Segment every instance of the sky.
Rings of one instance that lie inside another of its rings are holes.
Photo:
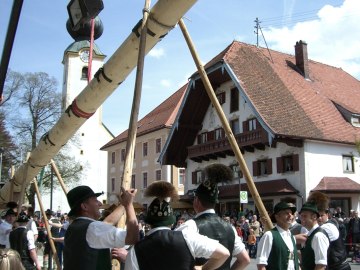
[[[255,18],[260,20],[259,45],[265,47],[293,55],[295,42],[303,39],[308,45],[308,55],[310,59],[341,68],[359,80],[360,76],[360,25],[358,21],[360,14],[360,0],[254,0],[250,1],[240,0],[200,0],[186,13],[184,20],[201,61],[205,64],[235,40],[255,45],[257,41],[255,30]],[[24,0],[9,66],[13,70],[19,72],[46,72],[58,80],[58,90],[62,91],[63,66],[62,62],[64,51],[73,41],[65,27],[68,18],[67,7],[68,1]],[[148,53],[145,59],[143,85],[139,119],[143,117],[187,82],[188,78],[197,70],[179,27],[176,27]],[[141,18],[145,0],[103,0],[104,8],[99,15],[104,27],[104,33],[95,42],[108,59],[130,34],[132,29]],[[103,104],[103,122],[115,136],[128,128],[135,81],[135,69]],[[0,0],[0,49],[2,53],[13,0]],[[150,1],[152,7],[158,1]]]

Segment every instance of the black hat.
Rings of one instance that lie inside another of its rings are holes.
[[[21,223],[25,223],[29,221],[29,217],[27,216],[25,212],[21,212],[18,216],[17,220],[15,221]]]
[[[293,212],[291,213],[294,214],[296,210],[296,206],[294,204],[282,201],[278,203],[277,203],[274,208],[274,214],[276,214],[282,210],[289,209]]]
[[[218,183],[223,182],[227,182],[232,181],[233,177],[233,171],[228,166],[221,164],[213,164],[206,167],[205,168],[202,173],[202,178],[203,178],[202,182],[195,191],[195,195],[202,200],[212,203],[218,203],[218,196],[219,192],[218,187]]]
[[[72,217],[75,213],[74,212],[75,208],[87,199],[91,197],[97,197],[103,194],[103,192],[99,193],[94,193],[94,192],[90,187],[86,186],[77,186],[71,190],[67,193],[67,197],[68,203],[71,209],[69,213],[67,214]]]
[[[16,216],[17,214],[14,210],[10,208],[11,209],[9,209],[5,212],[4,217],[11,215],[12,215]]]
[[[46,215],[53,215],[53,211],[51,209],[47,209],[45,212]]]
[[[312,202],[306,202],[302,207],[300,213],[303,211],[309,211],[314,213],[317,214],[318,218],[320,216],[316,203]]]
[[[148,208],[147,213],[145,218],[145,222],[153,227],[166,226],[172,225],[176,222],[176,218],[174,214],[173,210],[170,204],[170,199],[179,197],[175,188],[171,183],[164,181],[156,181],[151,184],[145,191],[145,196],[148,197],[153,196],[151,197],[156,197],[152,202]]]

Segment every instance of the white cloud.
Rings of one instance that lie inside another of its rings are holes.
[[[158,58],[160,58],[165,55],[165,52],[163,48],[154,48],[147,54],[151,57]]]
[[[359,55],[360,41],[358,38],[360,35],[360,25],[357,21],[360,14],[360,1],[356,0],[345,0],[342,6],[336,7],[327,5],[320,9],[317,15],[319,19],[303,22],[299,22],[292,27],[272,28],[268,30],[264,30],[265,37],[269,45],[272,49],[293,54],[296,41],[303,40],[307,42],[309,58],[317,61],[341,68],[360,80],[360,53]]]
[[[165,87],[170,87],[172,85],[171,81],[164,79],[160,81],[160,84]]]

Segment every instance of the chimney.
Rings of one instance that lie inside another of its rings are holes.
[[[295,49],[295,55],[296,65],[300,70],[305,78],[305,79],[309,79],[309,68],[308,61],[307,44],[305,41],[299,40],[301,41],[296,42]]]

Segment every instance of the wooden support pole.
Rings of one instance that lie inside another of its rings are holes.
[[[50,163],[52,168],[56,175],[62,188],[62,189],[65,194],[65,196],[68,192],[68,190],[63,180],[55,163],[53,159],[51,159]]]
[[[219,117],[227,137],[245,178],[251,194],[260,213],[260,215],[265,224],[265,229],[267,230],[271,229],[273,225],[267,212],[263,204],[260,196],[257,190],[251,175],[246,165],[246,163],[242,155],[233,133],[226,117],[212,87],[208,77],[204,68],[201,63],[200,59],[197,53],[194,45],[189,34],[185,25],[182,19],[179,20],[179,25],[186,41],[199,73],[200,76],[213,106],[214,106]]]
[[[37,183],[37,181],[38,180],[34,179],[34,184],[35,190],[40,208],[43,218],[44,218],[45,226],[47,232],[48,238],[52,252],[53,252],[53,257],[57,266],[57,269],[61,269],[60,263],[58,257],[54,242],[52,238],[52,236],[50,228],[47,217],[46,216],[42,201],[41,197]]]
[[[134,153],[136,141],[137,127],[138,118],[141,96],[142,85],[143,79],[143,74],[145,51],[146,44],[147,24],[147,20],[149,13],[150,4],[150,0],[145,0],[145,3],[143,11],[143,16],[140,35],[139,44],[139,51],[137,63],[136,78],[135,85],[134,94],[131,113],[130,117],[126,149],[126,155],[124,165],[123,176],[121,186],[126,189],[130,189],[130,186],[133,164]]]

